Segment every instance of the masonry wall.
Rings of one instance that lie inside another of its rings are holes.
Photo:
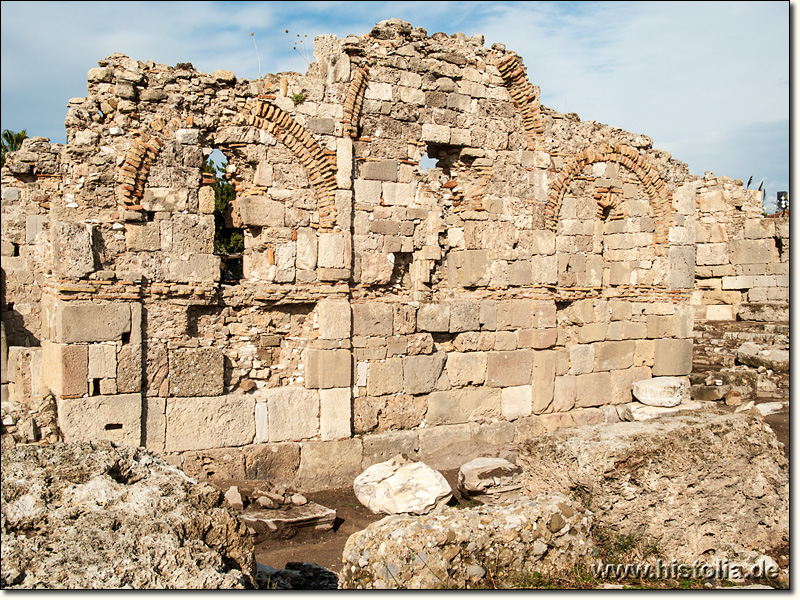
[[[107,438],[140,444],[172,456],[190,472],[209,477],[282,479],[308,489],[347,484],[365,467],[402,451],[444,468],[486,449],[568,425],[618,421],[616,406],[631,401],[631,382],[659,375],[687,376],[691,369],[693,318],[710,300],[715,280],[755,274],[721,269],[703,257],[716,251],[714,211],[705,210],[719,184],[698,178],[645,137],[542,108],[520,58],[500,45],[485,48],[481,37],[433,35],[394,19],[359,37],[319,36],[308,74],[284,73],[248,82],[225,70],[203,75],[187,65],[171,67],[112,54],[89,72],[87,97],[70,100],[65,147],[34,137],[8,158],[3,174],[3,328],[12,351],[3,388],[16,403],[53,393],[58,421],[45,433],[69,440]],[[214,194],[202,165],[215,147],[225,154],[237,197],[225,219],[244,233],[243,279],[223,280],[220,256],[213,254]],[[702,270],[706,286],[695,291],[695,262]],[[747,197],[740,185],[723,184],[723,189]],[[753,280],[749,301],[761,293]]]

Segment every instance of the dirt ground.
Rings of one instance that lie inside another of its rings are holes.
[[[342,565],[342,555],[346,542],[350,535],[366,528],[371,523],[386,516],[373,514],[358,501],[351,487],[304,494],[312,501],[337,511],[337,517],[332,531],[321,532],[313,531],[301,531],[289,538],[265,538],[261,537],[256,540],[256,562],[281,570],[289,562],[312,562],[338,573]],[[774,430],[779,441],[784,444],[784,453],[789,459],[790,429],[789,410],[767,416],[765,420]],[[456,494],[457,470],[442,472]],[[758,403],[776,400],[771,398],[756,401]],[[464,501],[459,497],[455,498],[456,503]]]

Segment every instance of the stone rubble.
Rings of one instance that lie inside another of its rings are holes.
[[[508,503],[519,499],[519,493],[522,487],[520,467],[509,461],[498,457],[479,457],[466,463],[459,468],[458,475],[458,489],[466,498],[486,504]]]
[[[389,516],[350,536],[343,552],[344,564],[340,573],[340,589],[466,589],[486,586],[488,580],[499,584],[516,581],[535,572],[546,574],[568,569],[589,562],[593,546],[589,534],[593,522],[591,513],[562,494],[553,493],[505,506],[481,506],[467,509],[449,508],[422,516],[398,515]]]

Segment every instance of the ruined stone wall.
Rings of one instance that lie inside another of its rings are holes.
[[[631,382],[659,375],[686,376],[691,370],[695,275],[697,209],[714,190],[645,137],[543,108],[519,56],[499,45],[486,49],[481,36],[428,34],[394,20],[361,37],[318,36],[308,74],[284,73],[248,82],[225,70],[203,75],[186,64],[170,67],[112,54],[89,72],[87,97],[69,100],[65,147],[35,137],[10,156],[3,171],[3,322],[10,346],[36,346],[11,371],[22,374],[5,387],[16,401],[24,403],[28,388],[56,396],[59,429],[67,440],[103,437],[137,443],[174,456],[188,471],[207,476],[288,479],[307,489],[349,483],[362,468],[402,451],[442,468],[483,449],[567,425],[616,421],[616,405],[631,401]],[[225,219],[244,233],[243,278],[222,281],[220,256],[213,254],[214,182],[201,171],[213,148],[224,152],[237,197]]]

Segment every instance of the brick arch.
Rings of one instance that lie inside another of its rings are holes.
[[[290,115],[275,105],[260,100],[252,112],[247,118],[247,124],[267,131],[287,147],[301,162],[305,168],[317,197],[319,217],[319,228],[324,229],[332,229],[336,221],[335,192],[337,187],[335,177],[336,168],[334,160],[322,149],[312,135]]]
[[[118,171],[117,180],[120,185],[120,193],[125,209],[130,210],[143,210],[140,203],[143,196],[144,188],[151,167],[162,147],[162,141],[157,137],[150,137],[140,134],[134,138],[130,148],[126,154],[123,162]]]
[[[655,219],[655,244],[663,244],[667,242],[669,228],[672,223],[671,192],[667,192],[665,183],[656,170],[636,149],[623,144],[612,144],[602,143],[598,145],[590,145],[570,158],[558,174],[550,190],[545,208],[545,222],[548,229],[555,231],[563,198],[572,179],[582,171],[585,166],[597,162],[617,162],[632,171],[642,183],[648,195]]]
[[[356,69],[347,91],[343,108],[343,124],[344,134],[352,138],[358,137],[358,124],[363,103],[364,96],[369,80],[369,68],[365,66]]]
[[[498,69],[515,107],[522,117],[528,149],[532,150],[542,146],[544,142],[545,124],[541,111],[541,105],[535,89],[528,80],[522,62],[516,54],[507,54],[506,56],[496,61],[495,65]]]

